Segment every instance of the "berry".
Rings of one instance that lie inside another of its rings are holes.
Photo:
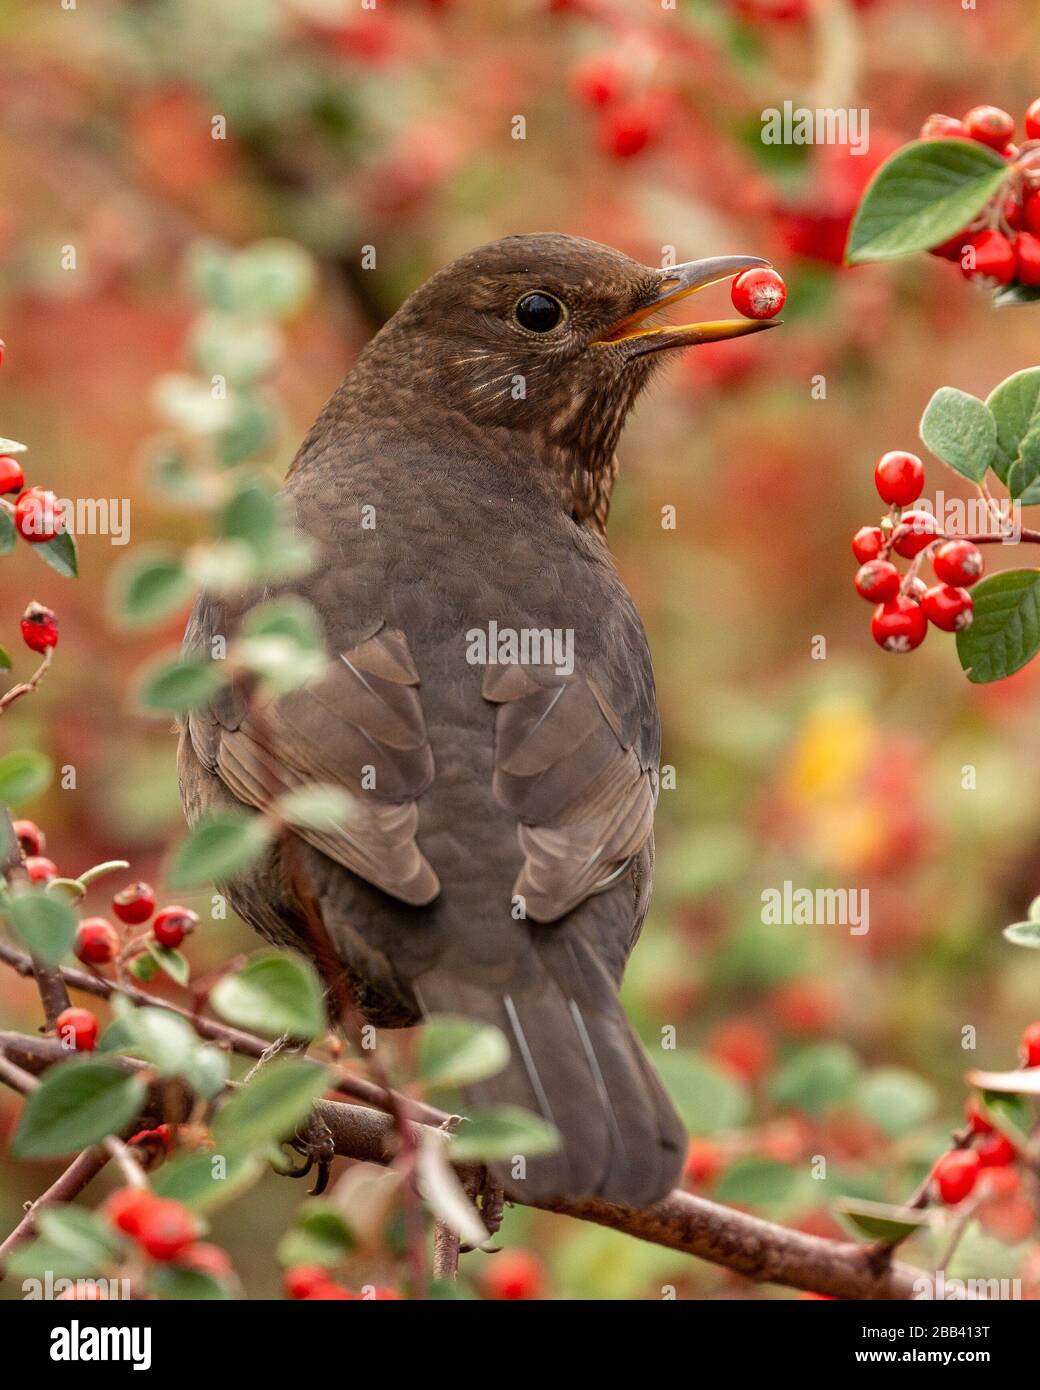
[[[973,1189],[981,1167],[979,1155],[971,1150],[960,1149],[950,1151],[940,1157],[933,1170],[933,1175],[941,1200],[948,1205],[955,1205],[964,1199]]]
[[[616,104],[602,113],[598,133],[599,144],[604,153],[616,159],[631,158],[641,153],[662,133],[666,120],[666,104],[658,94],[634,99]]]
[[[0,494],[19,492],[24,488],[24,472],[17,460],[7,455],[0,455]]]
[[[190,910],[179,906],[168,906],[158,913],[152,925],[152,933],[158,944],[171,948],[178,947],[186,936],[197,926],[199,919],[197,914]]]
[[[1020,1055],[1024,1066],[1029,1067],[1040,1066],[1040,1022],[1034,1022],[1027,1026],[1022,1035],[1020,1042]]]
[[[590,107],[599,108],[609,105],[621,95],[625,82],[624,71],[616,61],[608,56],[597,55],[588,58],[578,64],[571,73],[571,83],[574,94],[582,103]]]
[[[1030,105],[1025,114],[1024,123],[1026,140],[1040,140],[1040,97]]]
[[[59,876],[58,869],[55,863],[47,857],[36,855],[31,855],[26,858],[23,866],[31,882],[37,884],[46,884]]]
[[[879,527],[862,527],[854,536],[852,540],[852,548],[856,559],[862,564],[866,563],[877,558],[884,545],[884,534]]]
[[[911,511],[903,514],[896,532],[893,547],[897,554],[905,558],[911,559],[930,545],[940,532],[937,520],[933,514],[925,511]]]
[[[1001,1133],[995,1131],[981,1138],[974,1148],[983,1167],[1005,1167],[1015,1161],[1016,1151],[1011,1142]]]
[[[973,1134],[989,1134],[994,1132],[994,1127],[982,1112],[977,1096],[972,1095],[967,1098],[964,1109],[965,1118]]]
[[[97,917],[82,920],[77,930],[73,951],[82,962],[94,964],[105,964],[113,960],[119,949],[119,937],[114,927],[105,919]]]
[[[151,1258],[160,1262],[173,1261],[194,1243],[197,1232],[196,1222],[192,1213],[179,1202],[171,1199],[154,1198],[152,1202],[142,1213],[139,1219],[135,1238]]]
[[[964,588],[971,587],[982,576],[984,565],[982,552],[974,543],[963,539],[947,541],[939,547],[932,557],[932,564],[936,577],[944,583]]]
[[[25,855],[39,856],[45,847],[45,836],[35,823],[26,819],[13,820],[13,830]]]
[[[688,1142],[688,1147],[684,1170],[684,1178],[693,1186],[705,1186],[711,1183],[723,1167],[723,1155],[717,1143],[710,1139],[695,1137],[691,1137]]]
[[[923,124],[920,133],[920,138],[924,140],[930,140],[956,138],[969,139],[967,130],[963,122],[957,119],[941,113],[932,113]]]
[[[143,1215],[158,1199],[149,1189],[134,1187],[126,1187],[114,1192],[105,1202],[103,1210],[110,1225],[128,1235],[137,1237]]]
[[[62,521],[58,499],[52,491],[37,487],[32,487],[23,492],[15,503],[14,520],[16,528],[23,539],[33,543],[44,543],[54,538],[62,529]]]
[[[112,898],[112,911],[119,920],[129,925],[138,925],[148,920],[154,911],[156,902],[154,890],[145,882],[137,882],[126,887]]]
[[[973,620],[973,602],[967,590],[945,584],[938,584],[928,589],[921,601],[921,607],[930,623],[944,631],[955,632],[964,630],[970,626]]]
[[[901,580],[900,573],[893,564],[885,560],[876,560],[863,565],[855,575],[855,588],[860,597],[875,604],[888,601],[898,596]]]
[[[1013,196],[1008,196],[1004,201],[1002,207],[1002,214],[1004,222],[1012,229],[1017,230],[1022,226],[1023,211],[1022,204]]]
[[[309,1297],[315,1289],[329,1280],[328,1272],[324,1267],[316,1265],[298,1265],[286,1269],[283,1276],[283,1289],[288,1297],[294,1299],[304,1299]]]
[[[1019,233],[1015,243],[1016,269],[1016,277],[1019,283],[1026,286],[1040,285],[1040,237],[1034,233],[1024,231]]]
[[[35,601],[29,604],[22,617],[20,626],[22,638],[28,648],[40,654],[58,644],[58,619],[52,610]]]
[[[962,261],[962,273],[968,280],[978,279],[1003,285],[1008,284],[1014,276],[1016,261],[1013,245],[1004,234],[994,229],[988,229],[975,234],[968,238],[966,245],[971,248],[971,253],[966,253],[967,265]]]
[[[927,619],[920,605],[905,596],[900,596],[893,600],[878,606],[872,618],[871,631],[875,642],[889,652],[903,653],[913,650],[923,642],[927,632]]]
[[[484,1277],[484,1287],[490,1298],[501,1300],[535,1300],[541,1296],[543,1281],[542,1267],[535,1255],[525,1250],[507,1250],[499,1253],[488,1267]]]
[[[925,474],[923,462],[916,455],[900,451],[890,451],[882,456],[875,468],[875,485],[882,500],[890,505],[904,507],[917,500],[923,491]]]
[[[786,299],[786,287],[779,273],[768,267],[757,267],[746,270],[736,277],[731,286],[731,299],[734,306],[744,317],[756,320],[773,319],[782,309]]]
[[[356,1300],[359,1296],[332,1280],[327,1278],[320,1283],[316,1285],[309,1293],[303,1296],[305,1301],[328,1301],[337,1300],[341,1301]]]
[[[1040,189],[1025,193],[1023,204],[1023,222],[1030,232],[1040,235]]]
[[[979,1213],[979,1224],[988,1234],[1009,1245],[1016,1245],[1029,1238],[1035,1226],[1036,1216],[1032,1204],[1024,1197],[1017,1198],[991,1207],[985,1207]]]
[[[179,1255],[178,1264],[209,1275],[218,1280],[225,1280],[233,1276],[233,1268],[230,1257],[224,1249],[211,1243],[196,1241]]]
[[[964,247],[970,239],[971,234],[967,229],[963,229],[946,241],[930,248],[930,254],[952,261],[960,262],[962,258]]]
[[[72,1050],[83,1052],[94,1050],[98,1035],[98,1022],[94,1015],[87,1009],[71,1006],[60,1013],[55,1022],[56,1031],[62,1044]]]
[[[753,1081],[767,1070],[772,1061],[773,1048],[766,1032],[754,1018],[732,1017],[721,1022],[713,1030],[706,1043],[707,1050],[715,1060],[719,1061],[747,1080]]]
[[[969,137],[990,147],[1000,153],[1004,151],[1014,135],[1015,123],[1010,114],[1000,108],[984,105],[973,108],[964,116],[964,126]]]

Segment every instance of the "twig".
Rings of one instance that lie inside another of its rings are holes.
[[[54,648],[50,647],[46,649],[40,665],[28,681],[22,682],[13,686],[0,697],[0,715],[17,700],[35,690],[51,665]]]
[[[0,1278],[3,1278],[3,1263],[15,1249],[26,1242],[34,1234],[37,1216],[43,1207],[57,1203],[70,1202],[80,1194],[109,1161],[109,1155],[100,1145],[85,1150],[77,1156],[61,1176],[27,1208],[25,1216],[0,1245]]]

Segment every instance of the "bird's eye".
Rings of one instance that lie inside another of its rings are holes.
[[[559,324],[564,315],[563,307],[558,300],[544,293],[534,292],[522,297],[517,304],[514,312],[518,323],[529,331],[540,333],[549,332]]]

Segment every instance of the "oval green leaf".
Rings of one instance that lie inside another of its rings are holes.
[[[452,1162],[495,1161],[509,1160],[516,1156],[531,1157],[557,1151],[562,1144],[561,1136],[554,1126],[539,1116],[518,1107],[501,1106],[472,1111],[450,1140],[449,1153]]]
[[[461,1086],[485,1079],[501,1072],[508,1062],[510,1053],[508,1041],[497,1027],[461,1017],[445,1015],[431,1017],[424,1027],[419,1050],[419,1074],[427,1086]]]
[[[943,387],[935,392],[925,411],[920,424],[920,436],[932,453],[957,472],[975,482],[981,482],[994,459],[997,441],[996,420],[986,405],[976,397],[951,387]]]
[[[956,635],[958,657],[970,681],[977,684],[993,682],[1011,675],[1030,661],[1040,647],[1040,570],[1015,570],[994,575],[984,580],[973,588],[974,618],[971,626]]]
[[[224,675],[218,663],[192,657],[163,658],[149,667],[142,678],[138,698],[142,709],[181,714],[186,713],[209,702],[224,684]]]
[[[50,782],[53,770],[51,760],[36,750],[23,749],[13,751],[0,758],[0,802],[12,807],[16,807],[40,794]]]
[[[65,1062],[48,1071],[39,1085],[29,1096],[13,1141],[12,1151],[22,1158],[56,1157],[95,1144],[110,1135],[120,1133],[142,1109],[147,1093],[143,1080],[112,1061],[85,1060]]]
[[[297,1058],[284,1058],[268,1064],[249,1081],[242,1085],[218,1112],[213,1125],[213,1132],[218,1148],[223,1144],[238,1150],[265,1149],[271,1144],[290,1136],[307,1117],[313,1105],[328,1085],[329,1079],[325,1068]]]
[[[324,1032],[327,1025],[322,986],[314,968],[303,958],[282,953],[272,953],[252,959],[238,972],[220,980],[210,994],[210,1003],[217,1013],[228,1022],[271,1038],[287,1035],[293,1038],[310,1041]]]
[[[8,909],[11,925],[15,933],[25,947],[46,964],[56,965],[72,950],[77,928],[77,919],[68,901],[44,892],[29,891],[12,895]]]
[[[176,851],[169,871],[168,882],[171,888],[189,887],[228,879],[251,865],[261,854],[271,838],[273,828],[263,817],[249,813],[230,811],[216,814],[199,821]]]
[[[1040,367],[1032,367],[1013,374],[998,385],[985,401],[995,419],[997,426],[997,446],[992,467],[1002,482],[1007,483],[1011,468],[1018,458],[1021,443],[1030,432],[1040,424]]]

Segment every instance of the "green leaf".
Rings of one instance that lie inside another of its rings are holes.
[[[678,1050],[655,1052],[655,1065],[689,1133],[699,1137],[708,1137],[733,1128],[744,1122],[750,1110],[750,1094],[743,1082],[708,1059],[691,1051]]]
[[[229,1023],[274,1039],[283,1035],[309,1041],[322,1034],[327,1026],[323,989],[315,969],[303,958],[285,953],[272,952],[252,959],[239,971],[220,980],[210,994],[210,1003],[217,1013]]]
[[[1010,285],[999,291],[994,297],[992,302],[995,307],[1011,307],[1032,304],[1040,300],[1040,286]]]
[[[847,252],[848,264],[892,259],[932,248],[963,230],[998,191],[1008,176],[1007,164],[999,155],[975,141],[943,140],[915,142],[896,152],[875,174],[861,201],[851,229]]]
[[[228,811],[214,814],[199,821],[175,852],[168,876],[170,888],[180,888],[227,880],[253,864],[268,845],[274,828],[261,816],[245,812]]]
[[[149,1276],[149,1290],[160,1299],[180,1301],[227,1300],[232,1296],[227,1286],[208,1273],[183,1266],[158,1264],[152,1265]]]
[[[6,509],[0,508],[0,556],[10,553],[16,544],[17,534],[11,514]]]
[[[819,1115],[849,1096],[858,1074],[859,1064],[852,1051],[840,1043],[821,1043],[804,1048],[791,1057],[776,1073],[771,1087],[774,1098],[780,1105],[804,1110],[811,1115]]]
[[[298,1210],[296,1227],[289,1231],[278,1245],[278,1259],[283,1266],[314,1263],[329,1269],[337,1266],[355,1245],[353,1236],[339,1211],[330,1202],[319,1200],[306,1201]]]
[[[997,440],[997,423],[986,405],[976,397],[954,388],[943,387],[935,392],[925,411],[920,424],[920,435],[926,446],[939,458],[954,470],[975,482],[981,482],[994,459]]]
[[[1003,929],[1003,937],[1014,944],[1040,950],[1040,921],[1030,918],[1029,920],[1009,925]]]
[[[68,902],[39,890],[12,893],[7,910],[13,930],[24,946],[46,964],[56,965],[72,950],[77,928],[77,918]]]
[[[220,522],[220,533],[224,538],[244,541],[254,549],[263,550],[271,544],[279,529],[278,507],[271,489],[261,478],[249,478],[242,481],[224,508]]]
[[[143,675],[138,696],[139,703],[143,709],[184,714],[209,702],[222,687],[225,677],[218,663],[192,657],[177,657],[171,659],[166,657],[151,665]]]
[[[326,1069],[301,1059],[285,1058],[269,1063],[249,1081],[243,1084],[218,1112],[213,1125],[213,1133],[218,1146],[226,1144],[237,1149],[260,1149],[292,1135],[298,1125],[306,1119],[314,1103],[329,1084]]]
[[[257,1182],[264,1172],[264,1165],[255,1157],[240,1149],[228,1149],[223,1151],[199,1150],[170,1159],[152,1177],[152,1187],[159,1196],[176,1199],[198,1212],[210,1212],[228,1203]]]
[[[230,423],[216,435],[215,444],[219,460],[225,467],[231,467],[258,453],[269,443],[275,433],[275,418],[271,407],[256,394],[243,390],[237,390],[228,402]]]
[[[31,545],[31,549],[62,577],[71,578],[78,576],[78,555],[76,543],[72,535],[67,532],[62,532],[49,541]]]
[[[311,256],[293,241],[272,238],[257,242],[235,255],[230,266],[230,275],[234,298],[238,307],[248,312],[272,318],[285,318],[301,308],[311,293],[315,279],[315,267]]]
[[[855,1095],[855,1102],[865,1115],[890,1138],[900,1138],[928,1120],[937,1110],[938,1098],[934,1089],[914,1073],[900,1068],[890,1067],[873,1070],[860,1082]]]
[[[206,1045],[196,1048],[186,1074],[186,1079],[198,1095],[206,1099],[212,1099],[222,1091],[227,1083],[229,1072],[228,1054],[220,1048],[215,1046]]]
[[[419,1074],[426,1086],[461,1086],[485,1079],[502,1071],[509,1061],[510,1051],[508,1041],[497,1027],[464,1018],[444,1015],[431,1017],[424,1027],[419,1047]]]
[[[997,447],[992,467],[1002,482],[1007,483],[1010,470],[1018,457],[1021,442],[1040,422],[1040,367],[1032,367],[1014,374],[999,384],[988,397],[986,403],[997,423]]]
[[[11,670],[12,663],[10,655],[6,648],[0,645],[0,670]]]
[[[1040,500],[1040,427],[1034,426],[1020,442],[1018,454],[1008,473],[1007,483],[1012,499],[1016,498],[1024,505],[1033,505]]]
[[[843,1197],[835,1206],[836,1213],[853,1234],[894,1244],[904,1240],[929,1223],[928,1212],[881,1203]]]
[[[193,591],[193,582],[176,555],[159,547],[141,548],[123,562],[115,571],[110,605],[117,620],[127,628],[141,628],[165,619],[183,606]]]
[[[13,1152],[24,1158],[54,1157],[87,1147],[123,1130],[140,1111],[148,1093],[143,1081],[114,1062],[84,1059],[65,1062],[47,1072],[39,1085],[28,1097],[12,1146]]]
[[[791,1195],[798,1181],[799,1175],[794,1168],[774,1160],[749,1155],[736,1161],[720,1176],[713,1189],[713,1199],[723,1203],[754,1207],[771,1206],[784,1203]]]
[[[1026,1149],[1033,1126],[1033,1105],[1021,1095],[984,1090],[981,1094],[981,1108],[984,1115],[1020,1148]]]
[[[515,1156],[531,1157],[557,1151],[562,1143],[561,1136],[554,1126],[533,1113],[515,1106],[500,1106],[473,1110],[450,1140],[449,1152],[452,1162],[509,1160]]]
[[[149,939],[144,943],[147,951],[155,962],[169,977],[182,986],[187,985],[190,977],[190,964],[181,951],[174,948],[167,947]]]
[[[1009,676],[1029,662],[1040,647],[1040,570],[1015,570],[992,575],[973,587],[974,617],[971,626],[955,634],[958,657],[971,683],[989,683]]]
[[[196,1035],[186,1020],[168,1010],[154,1007],[143,1007],[125,1011],[120,1021],[127,1031],[127,1039],[121,1048],[132,1055],[152,1063],[160,1077],[187,1076],[197,1045]]]
[[[84,1267],[101,1269],[114,1260],[118,1260],[125,1254],[125,1246],[100,1213],[70,1204],[58,1203],[41,1208],[36,1218],[36,1228],[40,1236],[55,1248],[65,1251]]]
[[[274,803],[274,809],[279,818],[291,825],[323,832],[340,831],[354,819],[358,803],[346,789],[335,784],[314,783],[304,785],[284,794]]]
[[[190,336],[190,349],[194,363],[202,374],[211,378],[220,376],[233,386],[248,386],[269,373],[281,355],[283,343],[280,331],[271,324],[262,320],[215,311],[198,316]]]
[[[51,760],[39,751],[26,749],[13,751],[0,758],[0,802],[12,807],[16,807],[40,794],[51,781],[53,770]]]

